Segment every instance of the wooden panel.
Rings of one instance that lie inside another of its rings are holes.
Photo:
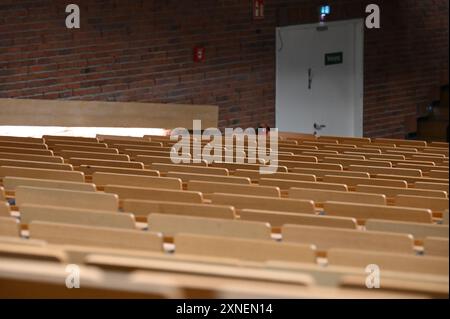
[[[0,136],[0,140],[3,141],[15,141],[19,142],[38,143],[42,143],[44,139],[40,138],[25,137],[7,136]]]
[[[358,250],[330,249],[327,254],[329,265],[348,266],[361,268],[365,268],[370,264],[375,264],[379,266],[382,271],[392,271],[414,273],[433,274],[437,275],[448,276],[448,259],[442,258],[419,256],[414,256],[407,254],[397,254],[378,252],[370,252]]]
[[[414,169],[391,168],[381,167],[366,166],[356,165],[350,165],[348,169],[351,171],[368,172],[366,173],[375,174],[396,175],[403,176],[422,177],[422,173],[420,170]]]
[[[137,162],[123,161],[105,160],[97,159],[79,158],[75,158],[73,157],[69,159],[69,163],[75,166],[85,165],[104,166],[117,167],[126,168],[139,169],[143,169],[144,167],[143,163]]]
[[[429,209],[433,211],[443,211],[449,208],[449,200],[445,198],[427,197],[419,196],[397,195],[395,198],[395,205],[398,206],[409,207],[424,208]]]
[[[14,153],[0,153],[0,158],[3,159],[21,160],[26,161],[41,162],[52,163],[56,163],[63,164],[64,162],[63,158],[59,156],[55,156],[35,155],[26,154]]]
[[[15,218],[9,217],[0,217],[0,236],[15,237],[19,237],[20,235],[20,229],[19,224]],[[2,216],[1,214],[0,212],[0,216]],[[1,206],[1,201],[0,204]]]
[[[181,179],[184,183],[192,180],[199,181],[206,181],[213,182],[228,183],[246,185],[251,185],[251,181],[248,177],[230,176],[222,176],[202,174],[189,173],[177,172],[168,172],[166,176],[168,177],[177,178]],[[255,171],[250,171],[253,172]]]
[[[289,191],[289,198],[313,200],[316,204],[319,203],[323,203],[327,201],[333,201],[368,204],[386,205],[386,198],[384,195],[374,194],[370,194],[351,192],[347,192],[324,190],[318,190],[306,188],[290,188]]]
[[[109,193],[117,194],[121,200],[126,199],[138,199],[149,200],[172,201],[180,202],[199,203],[203,203],[203,198],[200,192],[187,191],[175,190],[152,188],[130,187],[126,186],[110,185],[106,185],[104,192]]]
[[[403,188],[385,187],[381,186],[363,185],[356,185],[356,191],[359,192],[368,193],[383,194],[389,197],[394,197],[401,194],[407,195],[420,196],[430,197],[447,198],[446,192],[442,191],[426,190],[416,189],[406,188],[408,189]]]
[[[314,202],[307,200],[285,199],[243,195],[221,194],[212,194],[212,203],[220,205],[229,205],[233,206],[237,209],[242,209],[246,208],[251,209],[259,209],[271,211],[277,211],[310,214],[315,214]]]
[[[48,188],[40,188],[24,186],[20,186],[16,188],[15,198],[16,196],[16,205],[20,207],[23,204],[32,204],[69,207],[86,209],[90,209],[112,211],[118,211],[118,198],[116,195],[97,192],[86,192]]]
[[[340,176],[326,175],[323,179],[324,182],[331,183],[338,183],[353,187],[357,185],[371,185],[380,186],[395,187],[399,187],[407,188],[407,184],[406,181],[396,180],[383,179],[373,178],[364,178],[350,177]]]
[[[306,245],[274,242],[263,240],[256,240],[229,238],[184,234],[175,235],[175,245],[176,249],[175,254],[185,254],[201,256],[208,256],[232,258],[254,261],[280,260],[311,263],[315,263],[315,253],[311,245]]]
[[[27,168],[6,166],[2,166],[0,169],[0,178],[3,178],[7,176],[18,177],[45,179],[59,180],[77,182],[84,182],[84,175],[82,172],[74,171],[69,171],[55,170],[45,169]]]
[[[3,180],[3,184],[8,191],[14,191],[17,187],[22,186],[27,186],[45,188],[49,188],[71,190],[89,192],[95,192],[96,188],[94,184],[90,183],[66,182],[66,181],[43,179],[38,179],[18,177],[4,177]]]
[[[404,233],[413,235],[415,240],[419,240],[423,241],[427,237],[440,237],[449,238],[449,226],[429,224],[409,222],[392,221],[384,220],[368,219],[365,225],[367,230],[380,231],[387,232],[400,233]]]
[[[189,233],[201,235],[229,237],[233,237],[263,240],[271,240],[271,229],[270,224],[263,222],[245,221],[213,218],[162,214],[153,213],[148,216],[149,231],[161,232],[164,236],[172,237],[181,233]]]
[[[203,167],[188,165],[163,164],[161,163],[154,163],[151,165],[152,169],[153,169],[166,173],[170,171],[175,172],[182,172],[189,173],[204,174],[224,176],[229,176],[228,170],[223,168]]]
[[[140,169],[120,168],[115,167],[99,166],[82,165],[77,169],[83,172],[84,174],[93,176],[92,175],[96,172],[102,172],[120,174],[138,175],[147,176],[160,176],[159,172],[155,170]]]
[[[280,190],[278,187],[265,186],[249,185],[239,185],[226,183],[222,183],[201,181],[189,181],[187,184],[187,189],[191,191],[196,191],[201,192],[204,194],[221,193],[225,193],[245,195],[249,195],[271,197],[281,197]]]
[[[92,226],[131,229],[136,229],[134,215],[127,213],[120,213],[116,211],[104,211],[89,209],[76,209],[68,207],[36,205],[30,204],[24,204],[20,206],[21,220],[21,224],[29,224],[34,221],[42,221],[51,222],[72,224]]]
[[[282,227],[283,242],[287,242],[306,243],[315,245],[319,251],[324,251],[333,248],[343,248],[393,252],[413,254],[413,239],[410,235],[363,231],[342,229],[334,229],[326,227],[291,225],[286,225]]]
[[[438,256],[447,257],[447,261],[448,260],[449,254],[449,240],[448,238],[434,237],[427,237],[424,241],[424,254],[427,256]]]
[[[95,172],[92,176],[92,180],[97,186],[114,185],[134,186],[139,187],[144,187],[157,188],[178,190],[182,190],[182,183],[180,179],[175,178],[157,177],[137,175],[130,175],[109,173],[99,172]]]
[[[235,211],[232,206],[203,204],[181,203],[175,202],[153,201],[145,200],[125,199],[123,202],[123,209],[128,212],[130,212],[137,216],[147,216],[151,213],[179,215],[193,216],[228,219],[235,219]]]
[[[314,182],[293,181],[289,180],[271,179],[262,178],[260,181],[260,185],[271,186],[275,186],[280,187],[283,191],[294,187],[297,188],[306,188],[317,189],[337,191],[348,191],[347,185],[343,184],[332,183]]]
[[[447,211],[444,211],[443,216],[443,224],[445,225],[449,225],[449,210],[445,210]]]
[[[0,159],[0,166],[21,167],[35,168],[42,169],[62,170],[69,171],[73,171],[73,169],[72,165],[66,164],[57,163],[41,162],[29,161],[13,159]]]
[[[432,214],[431,210],[414,208],[396,207],[379,205],[359,204],[328,201],[324,203],[324,211],[326,215],[333,216],[337,216],[352,217],[364,222],[366,219],[381,219],[403,221],[408,221],[424,223],[432,223]]]
[[[194,119],[202,120],[202,126],[209,127],[217,127],[218,119],[218,107],[209,105],[194,105],[118,102],[88,101],[48,100],[16,99],[0,99],[0,125],[56,126],[71,127],[122,127],[145,128],[169,128],[184,127],[188,129],[192,129]],[[142,116],[144,114],[152,116]]]
[[[272,227],[281,227],[286,224],[293,224],[317,226],[330,227],[335,228],[356,229],[358,224],[354,218],[339,217],[319,216],[307,214],[290,213],[284,212],[279,212],[260,210],[244,209],[240,211],[240,219],[242,220],[257,221],[270,223]]]
[[[162,236],[156,233],[137,230],[129,230],[113,228],[76,225],[35,221],[29,225],[30,238],[35,239],[41,239],[53,244],[70,245],[93,246],[122,249],[131,249],[153,251],[162,251]]]

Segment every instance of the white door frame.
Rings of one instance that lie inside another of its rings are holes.
[[[355,31],[354,35],[355,39],[355,51],[354,68],[355,72],[354,109],[354,135],[357,137],[363,137],[363,115],[364,93],[364,19],[351,19],[349,20],[342,20],[330,22],[326,22],[325,26],[332,26],[350,24],[355,25]],[[278,54],[278,49],[281,45],[279,35],[281,30],[293,30],[316,29],[319,25],[317,22],[312,24],[305,24],[282,27],[276,27],[276,57]],[[276,95],[278,91],[278,73],[276,70]],[[276,118],[278,107],[276,104],[275,109],[275,114]],[[278,58],[276,58],[276,69],[278,69]],[[276,126],[278,125],[276,119]]]

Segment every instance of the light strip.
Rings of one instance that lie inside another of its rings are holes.
[[[128,128],[106,127],[70,127],[48,126],[0,126],[0,135],[6,136],[29,137],[35,137],[39,138],[45,135],[73,136],[82,137],[96,137],[97,134],[106,135],[126,136],[141,137],[145,135],[155,135],[162,136],[166,135],[167,130],[159,128]]]

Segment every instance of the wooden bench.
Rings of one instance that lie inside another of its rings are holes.
[[[120,174],[136,175],[149,176],[160,176],[159,172],[155,170],[142,169],[120,168],[115,167],[99,166],[81,165],[78,169],[88,176],[92,176],[95,172],[100,172]]]
[[[20,208],[22,204],[31,204],[68,207],[75,208],[100,210],[113,211],[117,211],[119,207],[118,199],[117,195],[98,192],[88,192],[65,190],[50,188],[41,188],[25,186],[20,186],[16,188],[15,196],[16,200],[16,205]]]
[[[269,197],[274,197],[278,198],[281,196],[280,189],[277,187],[266,186],[248,185],[240,185],[228,183],[223,183],[202,181],[198,181],[192,180],[187,183],[187,189],[191,191],[195,191],[200,192],[205,196],[205,194],[220,193],[224,193],[246,195],[262,196]]]
[[[286,180],[266,178],[261,178],[259,184],[266,186],[277,186],[283,190],[287,190],[291,188],[305,188],[316,189],[336,191],[349,191],[345,184],[318,182],[295,181],[291,180]]]
[[[0,236],[15,237],[19,237],[20,235],[20,228],[19,224],[15,218],[9,217],[0,217]],[[0,216],[4,216],[1,213]],[[1,201],[0,204],[1,206]]]
[[[347,168],[351,171],[364,172],[370,173],[372,175],[378,174],[391,175],[407,176],[418,177],[422,177],[422,173],[421,170],[413,169],[393,168],[379,167],[367,166],[355,165],[351,165]]]
[[[420,182],[415,182],[414,187],[418,189],[423,189],[446,191],[448,195],[450,193],[449,188],[449,184],[447,183],[438,183]]]
[[[17,187],[22,186],[27,186],[43,188],[49,188],[69,190],[89,192],[96,192],[96,187],[94,184],[90,183],[70,182],[58,180],[42,179],[29,178],[19,177],[10,177],[8,176],[3,178],[3,184],[7,191],[15,191]]]
[[[229,205],[234,207],[237,209],[259,209],[271,211],[276,211],[309,214],[315,214],[315,207],[313,201],[309,200],[286,199],[255,196],[244,195],[224,194],[216,193],[212,195],[211,203],[219,205]]]
[[[351,192],[334,191],[326,190],[319,190],[307,188],[290,188],[288,194],[289,198],[300,199],[313,200],[317,206],[318,203],[322,205],[327,201],[332,201],[345,202],[367,204],[386,205],[387,203],[385,195],[375,194],[370,194]]]
[[[55,163],[43,162],[27,161],[14,159],[1,159],[0,157],[0,166],[19,167],[32,168],[45,169],[62,170],[69,171],[73,171],[73,169],[72,165],[68,164]]]
[[[217,182],[222,183],[227,183],[245,185],[251,185],[251,179],[246,177],[232,176],[223,176],[203,174],[188,173],[178,172],[172,172],[168,171],[166,175],[168,177],[177,178],[181,179],[185,183],[186,183],[192,180],[197,181]],[[253,172],[255,171],[250,171]]]
[[[141,230],[131,230],[103,227],[98,227],[48,222],[34,221],[29,226],[30,238],[41,239],[53,244],[68,245],[94,246],[121,249],[129,249],[151,251],[163,251],[163,239],[161,235],[157,233],[140,231]]]
[[[265,222],[270,223],[271,226],[277,230],[286,224],[293,224],[317,226],[330,227],[334,228],[357,229],[357,221],[353,218],[323,216],[319,216],[308,214],[303,214],[283,212],[267,211],[263,210],[241,209],[238,219],[243,220]]]
[[[144,164],[140,162],[124,161],[105,160],[97,159],[93,159],[76,157],[72,157],[68,159],[68,162],[74,166],[88,165],[99,166],[106,166],[122,168],[140,169],[144,169]]]
[[[45,149],[31,149],[27,148],[7,147],[0,147],[0,153],[9,153],[22,154],[33,155],[50,156],[54,156],[53,151]]]
[[[151,213],[148,217],[149,230],[162,233],[166,237],[173,237],[178,234],[182,233],[186,233],[202,235],[228,237],[233,237],[263,240],[271,240],[271,225],[265,222],[253,221],[245,221],[213,218],[193,216],[187,216]]]
[[[13,177],[20,177],[42,179],[46,179],[67,181],[76,182],[84,182],[85,180],[83,172],[73,171],[68,171],[47,169],[27,168],[23,167],[1,166],[0,169],[0,179],[8,176]]]
[[[342,248],[357,249],[373,251],[381,251],[413,254],[413,239],[411,235],[366,231],[342,229],[334,229],[327,227],[292,225],[284,225],[282,228],[282,238],[283,242],[307,243],[315,245],[319,251],[326,251],[332,248]]]
[[[205,167],[186,165],[165,164],[163,163],[152,163],[151,168],[165,174],[170,171],[171,172],[182,172],[186,173],[205,174],[210,175],[229,176],[229,172],[227,169],[214,167]]]
[[[407,188],[385,187],[381,186],[365,185],[356,185],[356,192],[368,193],[379,194],[383,194],[389,198],[393,198],[399,195],[404,195],[421,196],[428,197],[447,198],[447,193],[443,191],[428,190]]]
[[[77,209],[69,207],[55,206],[47,206],[36,204],[22,204],[20,208],[21,223],[27,225],[35,221],[40,221],[62,223],[81,225],[116,228],[131,229],[136,229],[135,219],[133,215],[129,213],[120,213],[116,211],[105,211],[90,209]]]
[[[333,216],[352,217],[363,223],[368,219],[382,219],[400,221],[407,221],[423,223],[432,223],[432,213],[430,209],[425,209],[402,207],[396,207],[381,205],[376,205],[328,201],[324,203],[323,208],[325,215]]]
[[[114,185],[106,185],[103,190],[107,193],[117,194],[121,200],[128,199],[156,200],[165,201],[185,202],[190,203],[203,203],[203,198],[202,193],[198,192],[191,191],[171,190],[167,189],[135,187]]]
[[[366,221],[365,227],[367,230],[388,232],[397,233],[404,233],[413,235],[414,239],[422,242],[427,237],[438,237],[449,238],[449,227],[445,225],[426,224],[422,223],[408,222],[396,221],[384,220],[370,219]]]
[[[328,175],[341,176],[357,177],[364,178],[368,178],[370,177],[369,173],[361,172],[346,171],[330,170],[319,169],[309,168],[295,168],[291,170],[294,173],[312,175],[314,175],[316,178],[321,180],[324,176]]]
[[[70,159],[71,158],[78,158],[95,159],[111,161],[116,161],[127,162],[131,161],[129,155],[123,154],[109,153],[91,152],[87,152],[75,150],[63,150],[58,153],[58,154],[64,158]]]
[[[147,166],[150,166],[157,163],[160,164],[174,164],[174,163],[171,157],[154,156],[144,155],[138,155],[134,157],[134,160],[138,161],[142,163]],[[189,165],[206,167],[207,165],[206,161],[202,161],[199,163],[192,163],[189,156],[185,158],[188,160]]]
[[[95,172],[92,176],[92,182],[99,186],[104,187],[107,185],[119,185],[128,186],[145,187],[166,189],[181,190],[182,188],[182,181],[177,178],[162,177],[158,177],[138,175],[132,175],[120,174],[101,172]]]
[[[99,147],[81,146],[69,144],[56,144],[52,146],[52,149],[56,154],[60,154],[64,151],[71,152],[75,152],[90,153],[86,155],[92,155],[93,157],[92,153],[109,154],[115,155],[119,154],[119,152],[117,148],[107,148]],[[71,157],[66,155],[66,158]],[[73,157],[77,157],[75,156],[70,156]]]
[[[220,205],[215,205],[192,203],[185,203],[165,201],[157,201],[129,199],[125,199],[122,204],[123,210],[132,213],[138,217],[143,216],[147,217],[151,213],[166,214],[188,216],[205,217],[227,219],[236,219],[235,210],[232,206]]]
[[[366,166],[385,167],[389,168],[393,166],[392,165],[390,161],[385,161],[377,160],[379,161],[370,160],[366,160],[346,159],[330,157],[325,157],[323,160],[324,163],[331,163],[343,165],[344,168],[347,168],[352,165]]]
[[[364,269],[371,264],[375,264],[380,267],[381,273],[384,271],[393,271],[413,273],[430,274],[444,276],[448,276],[448,259],[442,258],[419,256],[415,256],[408,254],[404,254],[367,251],[339,249],[333,248],[328,251],[327,257],[329,265],[358,267]]]
[[[449,254],[449,240],[448,238],[436,237],[426,237],[424,241],[424,254],[427,256],[438,256],[447,257],[447,261],[448,260]]]
[[[253,261],[262,262],[270,260],[279,260],[309,263],[315,263],[315,251],[312,245],[305,244],[283,243],[265,240],[255,240],[235,238],[224,238],[212,236],[185,234],[179,234],[175,236],[175,255],[182,254],[202,256],[209,256],[231,258]]]
[[[290,167],[289,172],[297,173],[301,173],[302,172],[296,170],[299,169],[303,169],[308,168],[306,169],[326,170],[330,170],[343,171],[343,165],[339,164],[327,163],[319,163],[299,162],[294,162],[297,164],[293,167]]]
[[[17,153],[13,153],[1,152],[0,154],[0,158],[4,159],[28,161],[37,162],[56,163],[63,164],[64,162],[63,158],[59,156],[37,155],[27,154]]]
[[[245,170],[239,170],[239,169],[235,171],[234,175],[236,176],[240,176],[249,178],[253,181],[259,181],[260,178],[268,178],[288,180],[301,181],[306,181],[313,182],[317,181],[315,176],[311,174],[305,174],[289,173],[279,172],[271,174],[260,174],[259,171]]]
[[[428,174],[429,177],[433,178],[446,179],[448,180],[449,178],[449,171],[435,170],[431,170]]]
[[[341,176],[327,175],[323,177],[323,182],[330,183],[340,184],[344,184],[350,187],[354,187],[357,185],[368,185],[383,186],[390,187],[407,188],[408,185],[406,181],[375,178],[365,178],[351,177]]]
[[[57,138],[59,139],[47,139],[45,140],[45,144],[47,144],[49,148],[53,148],[55,145],[60,144],[70,145],[79,146],[83,146],[95,148],[108,148],[108,145],[104,143],[101,143],[93,141],[84,141],[72,140]]]
[[[0,147],[8,147],[21,148],[38,149],[42,149],[46,150],[48,146],[42,143],[34,143],[24,142],[8,141],[4,141],[0,140]]]
[[[448,209],[449,205],[449,200],[445,198],[428,197],[420,196],[397,195],[395,198],[395,205],[398,206],[407,207],[424,208],[432,210],[434,212],[442,212],[447,209]]]

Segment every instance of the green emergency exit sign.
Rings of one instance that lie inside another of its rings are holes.
[[[332,53],[329,53],[325,54],[325,65],[329,65],[342,64],[343,62],[343,52],[336,52]]]

